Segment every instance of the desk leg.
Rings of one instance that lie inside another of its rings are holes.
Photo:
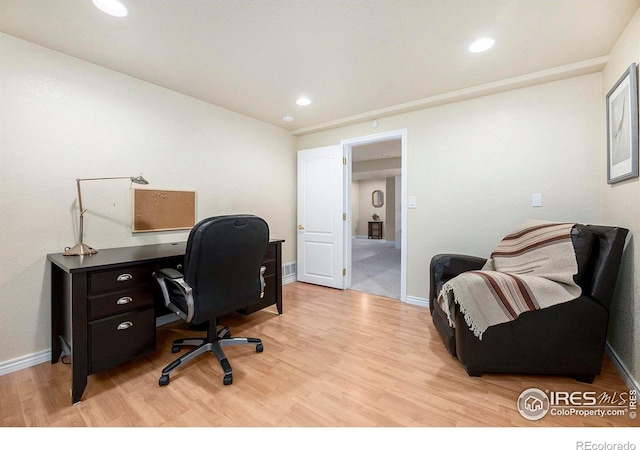
[[[72,378],[71,399],[72,399],[71,403],[74,405],[80,403],[86,387],[87,385],[87,375],[85,370],[84,372],[74,363]]]
[[[72,404],[79,403],[87,385],[87,378],[89,374],[88,346],[87,299],[87,273],[80,273],[71,275],[71,329],[72,353],[71,357],[72,365],[72,388],[71,392]]]
[[[278,313],[282,314],[283,310],[282,293],[282,246],[280,242],[276,246],[276,304]]]
[[[276,278],[279,278],[276,284],[276,305],[278,313],[278,314],[282,314],[283,310],[282,288],[282,276],[280,271],[276,273]]]
[[[62,334],[62,305],[64,301],[64,283],[65,273],[60,268],[51,262],[51,350],[51,363],[53,364],[57,363],[62,352],[62,348],[59,336]]]

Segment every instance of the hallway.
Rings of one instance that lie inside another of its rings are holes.
[[[356,238],[352,240],[352,264],[351,289],[358,291],[399,300],[401,295],[401,250],[395,248],[394,242],[388,242],[381,240],[375,240]]]

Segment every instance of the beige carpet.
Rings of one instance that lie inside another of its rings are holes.
[[[385,297],[400,299],[401,285],[400,257],[401,253],[400,249],[395,249],[395,243],[378,240],[364,239],[352,239],[352,262],[351,289]]]

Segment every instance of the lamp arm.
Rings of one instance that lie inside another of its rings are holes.
[[[141,177],[136,178],[132,177],[100,177],[98,178],[86,178],[82,179],[80,178],[76,179],[77,184],[78,200],[78,204],[80,212],[79,215],[79,239],[80,243],[83,243],[83,221],[84,215],[86,211],[83,207],[82,200],[81,189],[80,185],[81,181],[107,180],[128,179],[134,182],[134,179],[141,179]],[[146,180],[143,181],[146,182]]]
[[[81,179],[77,179],[77,185],[78,201],[80,213],[81,217],[84,213],[82,202],[81,190],[80,186],[80,182],[84,180]]]
[[[83,221],[84,213],[87,212],[83,209],[81,192],[80,183],[81,179],[77,179],[77,188],[78,198],[79,212],[79,243],[83,243]]]
[[[84,215],[87,210],[83,207],[80,181],[106,180],[125,179],[129,179],[131,183],[142,184],[149,184],[147,180],[145,180],[142,175],[135,177],[107,177],[76,179],[77,186],[79,213],[79,242],[72,247],[67,247],[62,255],[88,255],[96,253],[97,251],[84,243],[83,236],[83,229]]]
[[[100,180],[106,180],[125,179],[132,179],[133,177],[128,176],[126,177],[109,177],[91,178],[77,179],[77,182],[83,181]]]
[[[78,196],[79,206],[81,217],[85,211],[82,206],[82,202],[80,184],[81,181],[107,180],[125,179],[129,179],[132,183],[135,182],[139,184],[147,184],[147,181],[142,178],[142,176],[138,177],[134,177],[128,176],[130,177],[108,177],[90,178],[86,178],[82,179],[80,178],[76,179],[77,185]]]

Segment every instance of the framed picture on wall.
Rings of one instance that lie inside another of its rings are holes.
[[[609,92],[606,97],[607,109],[607,182],[611,184],[634,177],[638,177],[638,88],[638,77],[636,65],[633,62]]]

